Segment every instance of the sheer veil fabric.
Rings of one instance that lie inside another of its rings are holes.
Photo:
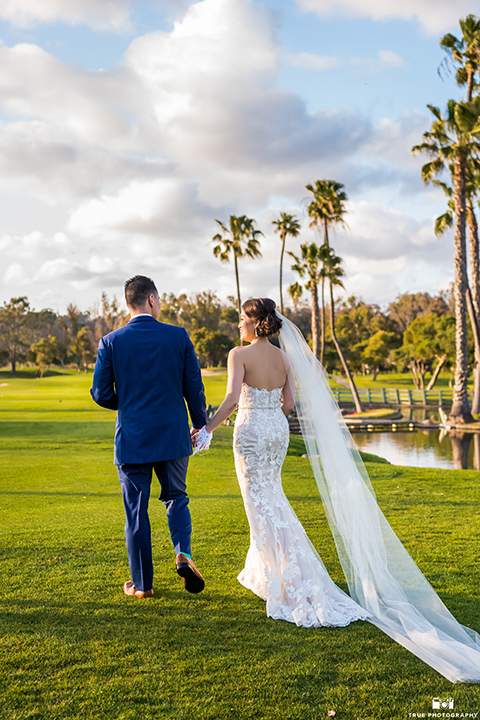
[[[278,313],[283,322],[279,337],[281,347],[286,352],[294,373],[296,386],[296,409],[310,461],[352,598],[369,613],[368,620],[452,682],[480,682],[480,636],[474,631],[458,623],[430,585],[395,534],[378,506],[368,475],[328,384],[324,370],[309,348],[298,328],[287,319]]]

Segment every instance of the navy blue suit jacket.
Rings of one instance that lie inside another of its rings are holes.
[[[199,364],[191,341],[186,331],[182,328],[161,323],[149,316],[133,316],[127,325],[104,336],[99,343],[91,394],[94,401],[102,407],[117,410],[115,441],[115,464],[136,463],[147,463],[174,459],[190,455],[192,450],[186,405],[186,401],[193,426],[199,428],[207,423],[205,397]]]

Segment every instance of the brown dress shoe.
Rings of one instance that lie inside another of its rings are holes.
[[[201,574],[191,559],[181,553],[176,556],[176,569],[177,573],[182,579],[186,590],[191,593],[199,593],[205,588],[205,582]]]
[[[136,589],[134,585],[133,581],[126,581],[123,586],[123,590],[126,595],[130,595],[139,598],[149,598],[154,596],[153,588],[147,591],[141,591]]]

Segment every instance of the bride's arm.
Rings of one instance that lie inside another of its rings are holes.
[[[282,402],[281,409],[286,416],[295,408],[295,381],[293,371],[287,359],[284,357],[287,373],[287,379],[282,391]]]
[[[229,352],[227,365],[228,373],[228,378],[226,394],[222,403],[214,415],[206,425],[206,430],[211,433],[227,418],[236,410],[239,399],[245,372],[243,363],[239,356],[241,352],[241,348],[234,348]]]

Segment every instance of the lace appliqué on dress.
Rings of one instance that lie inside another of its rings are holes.
[[[351,598],[333,583],[320,557],[312,545],[284,493],[281,482],[281,470],[289,443],[289,424],[281,409],[281,387],[270,390],[255,388],[244,384],[241,391],[234,433],[234,451],[236,470],[250,527],[250,545],[244,568],[238,577],[239,582],[265,600],[267,615],[272,618],[285,620],[304,627],[345,626],[351,622],[368,617],[366,611],[355,603]]]

